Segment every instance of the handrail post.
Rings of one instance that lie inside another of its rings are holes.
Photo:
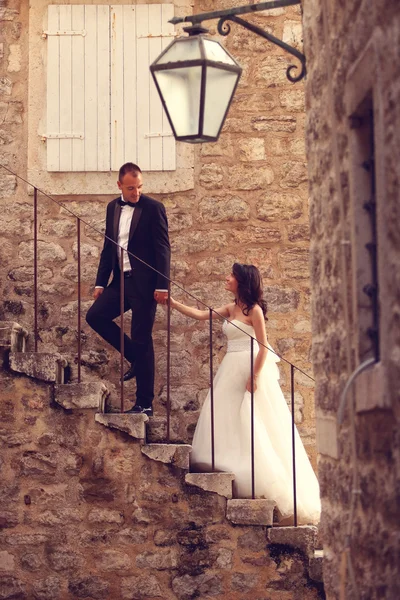
[[[170,415],[171,411],[170,390],[170,373],[171,351],[171,289],[170,282],[168,282],[168,290],[167,313],[167,378],[166,382],[167,388],[167,443],[170,444]]]
[[[124,254],[124,250],[121,246],[120,251],[120,392],[121,390],[120,399],[120,412],[124,414],[124,305],[125,307],[124,298],[124,272],[123,268]]]
[[[77,371],[78,383],[81,383],[81,226],[80,219],[81,218],[77,217],[77,292],[78,296],[77,301],[77,331],[78,335],[77,340]]]
[[[251,337],[251,344],[250,359],[251,363],[250,368],[250,376],[251,384],[250,382],[251,398],[251,477],[252,495],[252,499],[255,499],[255,464],[254,431],[254,339],[255,338]]]
[[[296,463],[295,440],[295,415],[294,392],[294,365],[292,364],[290,365],[291,371],[291,400],[292,422],[292,458],[293,480],[293,495],[294,517],[294,526],[297,527],[297,500],[296,477]]]
[[[33,233],[34,237],[34,249],[33,247],[34,255],[33,273],[34,277],[34,351],[37,352],[38,348],[38,267],[37,263],[38,259],[38,228],[37,209],[38,199],[37,192],[37,188],[34,186],[34,229]]]
[[[211,464],[212,472],[216,471],[215,470],[215,452],[214,415],[214,399],[213,376],[213,343],[212,320],[212,310],[210,307],[209,312],[209,351],[210,373],[210,398],[211,420]]]

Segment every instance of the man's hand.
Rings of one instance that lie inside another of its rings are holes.
[[[154,297],[157,302],[157,303],[165,305],[168,301],[168,292],[155,291],[154,293]]]
[[[97,300],[102,293],[103,293],[104,289],[103,287],[97,287],[99,288],[95,288],[93,295],[94,300]]]

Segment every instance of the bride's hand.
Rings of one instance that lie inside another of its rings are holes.
[[[251,394],[251,375],[248,379],[246,386],[246,391],[250,392]],[[255,376],[253,379],[253,391],[255,392],[257,389],[257,384]]]

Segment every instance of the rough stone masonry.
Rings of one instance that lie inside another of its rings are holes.
[[[262,271],[269,308],[268,334],[274,349],[310,373],[310,296],[308,266],[308,236],[307,179],[304,151],[304,95],[302,83],[294,85],[287,81],[285,71],[290,59],[277,48],[243,29],[233,27],[233,32],[223,41],[244,67],[244,72],[220,140],[217,144],[205,144],[195,149],[193,189],[186,192],[152,194],[165,203],[168,214],[173,252],[172,278],[201,300],[216,305],[228,300],[224,292],[224,279],[234,261],[254,262]],[[76,222],[70,215],[39,193],[39,308],[40,346],[43,350],[60,352],[71,359],[72,377],[76,377],[77,259]],[[36,64],[29,64],[28,47],[29,17],[27,4],[18,0],[7,0],[0,9],[2,28],[0,127],[0,159],[24,178],[27,168],[26,153],[29,117],[27,87],[28,74],[34,76]],[[2,244],[0,250],[2,318],[17,318],[31,328],[33,321],[33,218],[31,189],[2,169],[0,175],[0,205],[2,213]],[[173,314],[172,351],[173,432],[175,439],[190,441],[209,382],[207,328]],[[102,378],[118,383],[119,357],[84,325],[82,336],[84,375],[88,380]],[[296,376],[296,419],[307,448],[315,464],[313,395],[312,382],[301,376]],[[253,16],[256,23],[297,46],[301,46],[301,26],[299,6]],[[89,307],[102,239],[86,225],[82,232],[82,312]],[[58,200],[100,230],[104,228],[105,206],[112,196],[58,196]],[[166,314],[159,308],[155,337],[157,349],[156,415],[164,414],[166,358],[165,352]],[[208,2],[195,2],[193,10],[197,12],[230,7],[230,1]],[[219,323],[215,333],[214,353],[216,367],[222,344]],[[288,394],[289,371],[281,364],[282,386]],[[177,3],[176,12],[184,14],[192,9],[189,2]],[[42,0],[32,9],[41,10],[45,19],[47,0]],[[159,436],[162,424],[154,421],[154,440]],[[38,43],[43,45],[41,61],[45,52],[45,43],[35,28]],[[126,397],[133,397],[134,388],[128,386]],[[29,143],[42,144],[39,136]]]

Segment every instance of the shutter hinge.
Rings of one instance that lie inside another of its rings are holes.
[[[44,143],[47,139],[79,139],[83,140],[84,139],[84,135],[79,133],[50,133],[46,134],[41,134],[41,139]]]
[[[179,34],[175,33],[164,34],[160,33],[162,34],[149,34],[139,35],[138,34],[137,39],[147,39],[152,38],[150,39],[165,38],[175,38]]]
[[[171,132],[167,132],[169,133],[149,133],[144,135],[145,140],[146,139],[150,138],[167,137],[173,137],[173,133]]]
[[[42,34],[42,38],[46,40],[48,36],[86,36],[87,33],[86,30],[78,30],[74,31],[70,30],[59,30],[55,31],[43,31]]]

